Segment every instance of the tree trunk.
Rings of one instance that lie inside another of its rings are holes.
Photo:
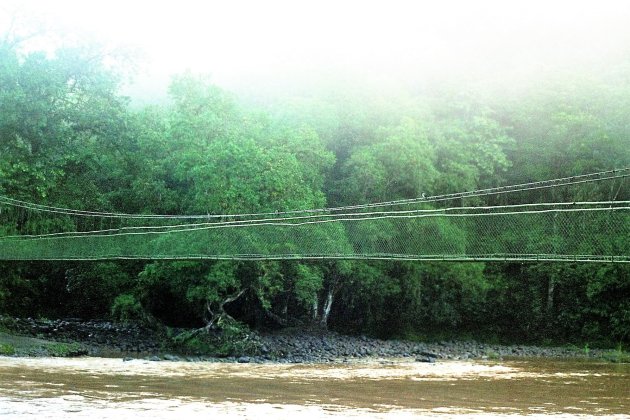
[[[319,315],[319,306],[318,297],[316,293],[313,300],[312,309],[312,320],[313,322],[317,321],[317,319]]]
[[[556,284],[556,277],[553,273],[549,278],[547,293],[546,308],[546,312],[547,316],[550,316],[554,306],[554,292]]]
[[[274,313],[270,310],[265,308],[264,311],[266,316],[274,321],[279,325],[283,327],[285,327],[288,325],[288,321],[286,317],[282,317]]]
[[[209,319],[205,319],[207,325],[201,329],[209,331],[216,327],[216,325],[221,319],[226,318],[230,320],[234,320],[225,310],[224,306],[229,303],[233,302],[240,298],[245,292],[247,289],[246,287],[238,292],[228,297],[222,302],[218,305],[218,309],[215,311],[213,311],[209,302],[206,303],[206,309],[209,315]]]
[[[557,278],[555,272],[549,276],[547,292],[546,306],[545,311],[545,315],[547,328],[551,328],[553,321],[554,299],[554,293],[557,282]]]
[[[326,299],[323,306],[320,321],[320,326],[327,329],[327,325],[332,306],[334,298],[334,292],[333,287],[329,287]]]

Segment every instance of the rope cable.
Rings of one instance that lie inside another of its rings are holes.
[[[95,212],[40,205],[0,196],[0,260],[96,260],[119,259],[217,259],[236,260],[321,259],[331,258],[433,261],[547,261],[630,262],[630,201],[621,190],[630,168],[571,177],[421,198],[320,209],[227,215],[153,215]],[[619,179],[621,184],[614,182],[607,201],[574,201],[475,206],[458,204],[454,199],[541,189]],[[443,206],[426,204],[446,201]]]
[[[570,202],[548,203],[531,203],[511,205],[454,207],[439,209],[424,209],[381,212],[350,213],[340,214],[327,214],[276,218],[256,219],[237,221],[211,222],[155,226],[126,226],[115,228],[86,231],[62,232],[34,235],[18,235],[6,236],[2,238],[50,237],[55,236],[59,237],[69,234],[89,234],[141,230],[161,230],[177,228],[208,227],[222,227],[254,225],[269,222],[284,222],[308,219],[337,218],[332,221],[341,220],[366,220],[370,217],[405,215],[418,215],[435,213],[446,214],[450,212],[474,210],[481,211],[491,211],[499,209],[512,209],[538,207],[591,206],[609,206],[605,209],[625,207],[611,207],[630,204],[630,200],[627,201]],[[526,213],[524,212],[512,212],[516,213]]]
[[[231,214],[181,215],[151,214],[138,214],[103,212],[80,210],[43,205],[15,199],[0,195],[0,203],[21,208],[46,212],[69,215],[91,217],[138,219],[203,219],[260,217],[265,216],[279,216],[292,214],[336,212],[340,211],[393,206],[430,203],[440,202],[462,198],[470,198],[505,193],[510,193],[581,184],[588,182],[595,182],[614,179],[625,178],[630,175],[630,167],[616,169],[562,178],[484,189],[432,196],[364,204],[314,209],[253,213]]]
[[[194,224],[190,227],[187,225],[180,225],[178,229],[174,229],[162,231],[134,232],[121,232],[123,228],[115,230],[115,233],[105,234],[97,231],[85,232],[69,232],[54,238],[65,238],[104,237],[135,235],[167,234],[185,232],[225,228],[255,227],[264,226],[290,227],[328,223],[358,221],[365,221],[387,219],[408,219],[412,218],[417,219],[433,217],[443,217],[447,218],[462,217],[499,216],[533,214],[586,212],[605,211],[610,212],[611,208],[605,207],[603,208],[578,208],[534,210],[514,211],[495,213],[478,213],[450,214],[446,213],[426,214],[387,214],[378,216],[358,217],[360,218],[351,217],[290,223],[275,221],[268,221],[256,223],[244,223],[228,225],[204,225]],[[52,236],[44,235],[23,235],[21,236],[2,237],[1,239],[12,239],[21,241],[43,239],[48,239]],[[614,207],[612,210],[630,210],[630,206]]]

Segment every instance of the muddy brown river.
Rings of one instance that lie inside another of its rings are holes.
[[[399,360],[366,360],[340,365],[239,364],[132,361],[97,358],[56,359],[52,358],[0,358],[0,418],[15,419],[80,419],[111,418],[121,419],[256,418],[327,418],[331,417],[380,418],[406,418],[427,417],[450,418],[522,417],[583,418],[595,416],[610,418],[630,418],[630,365],[550,360],[479,362],[448,361],[430,364]]]

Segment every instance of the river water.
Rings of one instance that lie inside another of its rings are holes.
[[[0,358],[0,419],[85,419],[108,418],[125,419],[252,418],[295,419],[299,416],[317,417],[396,418],[434,417],[441,418],[512,418],[521,417],[584,418],[594,416],[630,419],[630,365],[550,360],[479,362],[450,361],[431,364],[399,360],[364,360],[347,364],[333,365],[243,364],[199,363],[89,358],[60,359],[50,358]]]

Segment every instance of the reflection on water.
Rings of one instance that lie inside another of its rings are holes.
[[[472,363],[468,362],[413,363],[408,361],[365,361],[344,365],[301,365],[269,364],[261,365],[133,361],[91,358],[63,359],[34,359],[0,358],[0,417],[23,419],[30,418],[179,418],[185,417],[240,418],[248,417],[293,418],[300,416],[318,417],[405,418],[420,416],[457,417],[518,417],[522,416],[571,418],[601,415],[616,418],[630,418],[630,366],[585,362],[533,361]]]

